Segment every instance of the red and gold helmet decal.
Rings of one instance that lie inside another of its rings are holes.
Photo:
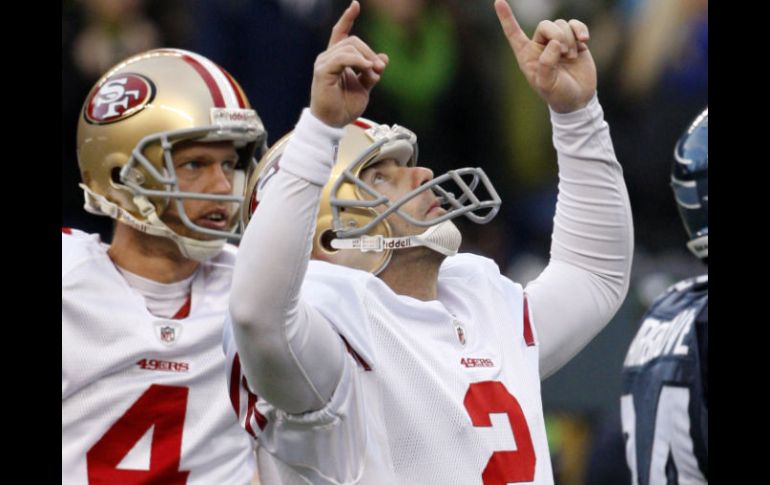
[[[140,111],[154,99],[156,88],[152,81],[143,75],[132,73],[120,73],[107,78],[93,90],[88,99],[84,113],[85,120],[92,124],[104,124],[113,123],[132,116]]]

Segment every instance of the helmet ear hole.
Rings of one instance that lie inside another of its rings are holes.
[[[319,240],[321,247],[326,251],[332,253],[338,251],[333,248],[331,244],[332,240],[336,237],[334,232],[331,230],[327,230],[320,236]]]
[[[113,167],[110,173],[111,179],[114,184],[119,185],[121,184],[120,175],[121,167]]]

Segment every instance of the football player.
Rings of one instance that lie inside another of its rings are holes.
[[[86,211],[116,219],[111,245],[100,241],[99,236],[64,228],[62,236],[62,483],[248,484],[255,474],[254,448],[239,426],[222,377],[226,365],[222,348],[223,325],[236,249],[227,241],[236,238],[246,170],[263,151],[267,132],[237,82],[226,71],[205,57],[179,49],[158,49],[134,56],[113,67],[96,83],[82,106],[76,144]]]
[[[333,28],[328,49],[317,57],[310,101],[292,134],[275,145],[261,161],[247,194],[256,210],[245,231],[236,263],[226,337],[232,389],[237,392],[242,424],[261,442],[260,468],[276,470],[286,483],[453,484],[554,483],[544,424],[539,382],[573,357],[612,318],[627,292],[633,243],[630,208],[622,174],[596,94],[596,69],[588,47],[589,29],[577,20],[542,21],[531,40],[520,28],[507,2],[499,0],[494,4],[507,39],[528,82],[550,106],[560,174],[560,187],[549,266],[526,289],[503,276],[492,260],[458,252],[462,236],[451,220],[463,216],[479,223],[489,222],[501,205],[495,189],[481,169],[463,168],[438,176],[418,165],[416,136],[404,127],[383,125],[361,118],[373,88],[386,70],[388,58],[349,33],[361,7],[355,0]]]
[[[640,328],[630,346],[623,367],[623,394],[621,398],[621,416],[626,446],[626,458],[635,485],[707,484],[708,480],[708,273],[678,282],[657,298],[643,318]],[[687,248],[707,266],[708,262],[708,111],[707,107],[693,122],[676,144],[671,176],[674,198],[689,238]]]

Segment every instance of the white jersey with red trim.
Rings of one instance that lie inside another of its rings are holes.
[[[522,287],[501,275],[496,264],[487,258],[462,253],[443,262],[438,281],[438,300],[426,302],[394,293],[382,280],[366,272],[311,260],[300,298],[319,310],[341,336],[340,344],[349,350],[342,378],[329,404],[321,410],[301,415],[288,414],[245,392],[231,330],[226,328],[225,343],[231,380],[231,398],[239,400],[241,422],[271,456],[285,483],[303,483],[299,476],[313,483],[344,483],[383,484],[458,484],[553,483],[541,401],[536,336],[525,315]]]
[[[238,425],[222,377],[225,367],[221,348],[222,322],[227,306],[235,249],[230,245],[218,256],[202,264],[192,283],[190,308],[187,317],[175,320],[156,317],[149,313],[141,295],[130,287],[107,255],[107,246],[95,235],[74,231],[62,235],[62,484],[102,483],[223,484],[248,484],[255,472],[253,446]]]
[[[238,414],[260,441],[259,466],[281,475],[281,483],[450,484],[553,483],[540,398],[540,380],[565,364],[603,328],[618,309],[628,289],[633,241],[631,214],[621,170],[596,95],[584,108],[568,114],[551,113],[559,170],[559,189],[549,265],[526,289],[526,301],[520,286],[503,278],[494,262],[467,254],[446,258],[437,279],[437,300],[426,302],[394,293],[385,283],[369,273],[309,260],[314,239],[319,203],[343,130],[325,125],[305,109],[283,154],[280,170],[273,175],[241,241],[228,315],[232,322],[232,337],[226,335],[234,402],[244,407]],[[238,391],[241,370],[262,399]]]

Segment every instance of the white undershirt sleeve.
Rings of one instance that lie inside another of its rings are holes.
[[[300,302],[300,292],[310,256],[321,192],[330,174],[334,158],[334,147],[342,137],[343,130],[327,126],[313,116],[306,107],[282,156],[278,172],[267,186],[265,194],[243,235],[234,271],[230,303],[230,311],[235,339],[244,373],[253,391],[276,407],[288,413],[297,414],[321,409],[329,402],[342,375],[345,352],[342,341],[326,319],[314,308]]]
[[[633,249],[633,226],[630,205],[621,167],[615,156],[608,125],[603,118],[603,111],[595,95],[585,108],[565,115],[551,111],[554,145],[558,154],[559,188],[549,264],[539,276],[526,287],[531,319],[535,326],[540,346],[540,367],[541,379],[551,375],[582,349],[609,321],[619,308],[628,291]]]

